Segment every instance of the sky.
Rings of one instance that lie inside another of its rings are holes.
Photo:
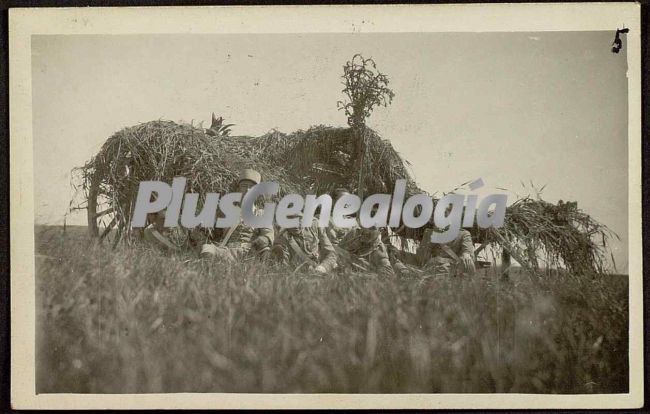
[[[234,125],[232,135],[260,135],[274,128],[287,133],[314,125],[346,126],[346,118],[335,103],[343,98],[341,81],[342,67],[356,52],[374,59],[380,71],[388,76],[395,98],[388,108],[376,108],[367,122],[409,162],[416,181],[427,192],[440,194],[479,177],[487,184],[480,193],[508,191],[510,202],[543,186],[542,198],[548,201],[578,201],[578,206],[611,228],[622,240],[611,245],[619,271],[627,271],[627,211],[628,203],[627,66],[625,48],[618,55],[611,52],[613,32],[486,33],[449,33],[161,35],[36,35],[32,37],[33,126],[36,224],[62,224],[71,199],[70,170],[87,162],[109,136],[124,127],[158,119],[209,124],[212,111]],[[67,224],[86,224],[85,211],[67,216]]]

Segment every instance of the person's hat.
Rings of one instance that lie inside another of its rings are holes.
[[[252,169],[243,169],[240,173],[238,182],[240,182],[246,180],[250,181],[258,185],[261,181],[261,174],[258,172]]]

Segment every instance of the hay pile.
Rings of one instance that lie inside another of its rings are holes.
[[[225,193],[233,190],[232,186],[241,168],[254,168],[260,171],[266,179],[282,182],[284,191],[300,191],[300,186],[294,184],[294,180],[288,178],[285,170],[276,164],[267,163],[255,155],[265,151],[273,155],[273,150],[282,147],[282,140],[272,133],[256,139],[225,137],[213,137],[205,134],[202,128],[166,121],[154,121],[119,130],[106,141],[96,156],[78,170],[74,176],[80,178],[81,185],[77,185],[86,199],[97,197],[99,206],[97,211],[112,209],[122,230],[130,232],[130,222],[140,181],[158,180],[170,183],[174,177],[182,176],[187,178],[186,192],[206,193],[211,192]]]
[[[253,168],[259,171],[265,181],[275,181],[281,184],[280,196],[289,193],[325,193],[343,185],[355,191],[358,184],[354,148],[350,129],[319,126],[287,135],[274,130],[260,137],[210,136],[200,127],[168,121],[153,121],[122,129],[111,136],[94,157],[74,174],[80,179],[84,198],[97,197],[101,209],[113,209],[122,228],[128,232],[140,181],[157,180],[170,183],[175,176],[187,177],[186,192],[205,194],[211,192],[226,193],[231,191],[241,168]],[[368,131],[368,149],[364,164],[367,171],[365,185],[368,192],[391,192],[396,180],[403,177],[408,178],[410,194],[418,191],[399,156],[387,140],[382,140],[376,133]]]
[[[153,121],[122,129],[109,138],[96,156],[78,170],[81,176],[83,194],[87,200],[94,189],[101,208],[111,208],[121,231],[130,232],[130,221],[140,181],[158,180],[170,183],[175,176],[187,177],[186,192],[205,194],[211,192],[226,193],[231,191],[241,168],[253,168],[260,171],[265,181],[278,181],[281,186],[281,196],[288,193],[321,194],[330,192],[337,187],[345,187],[356,193],[359,189],[359,176],[364,177],[361,186],[365,195],[376,193],[392,193],[396,179],[407,179],[407,196],[422,192],[409,174],[406,163],[389,142],[370,129],[365,130],[365,146],[359,147],[359,138],[352,129],[318,126],[288,134],[272,131],[260,137],[209,136],[203,128],[167,121]],[[476,242],[508,251],[523,267],[536,270],[541,266],[563,266],[576,273],[603,272],[608,239],[613,235],[608,229],[577,208],[575,203],[552,204],[539,199],[524,198],[507,207],[505,227],[497,229],[470,229]],[[421,239],[425,229],[402,228],[398,235],[417,241]]]
[[[500,228],[479,229],[477,226],[472,229],[474,239],[507,252],[525,268],[532,270],[543,268],[565,268],[575,274],[604,273],[607,267],[608,239],[619,236],[578,208],[576,202],[564,203],[561,199],[556,205],[537,198],[526,197],[516,201],[506,209],[504,226]]]

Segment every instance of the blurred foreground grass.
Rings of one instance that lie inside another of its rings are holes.
[[[325,277],[291,273],[287,269],[248,265],[225,268],[215,263],[188,263],[143,249],[121,247],[115,250],[91,245],[80,228],[62,235],[61,228],[36,228],[37,393],[244,392],[304,392],[395,393],[429,392],[607,393],[628,392],[628,321],[627,276],[580,279],[566,276],[540,279],[520,274],[509,284],[488,276],[471,279],[386,279],[373,274],[332,274]]]

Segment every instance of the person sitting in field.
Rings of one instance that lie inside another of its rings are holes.
[[[211,243],[202,244],[201,253],[201,257],[206,258],[216,258],[231,263],[256,258],[265,258],[270,253],[270,249],[274,241],[274,232],[273,228],[259,228],[255,229],[245,224],[240,217],[240,222],[234,226],[226,230],[224,236],[217,244]],[[238,191],[244,194],[253,186],[260,183],[262,178],[260,173],[251,169],[245,169],[241,171],[239,179],[237,183]],[[254,214],[259,214],[263,211],[255,207]]]
[[[374,271],[381,274],[393,276],[394,274],[388,254],[387,248],[382,241],[380,229],[374,228],[367,228],[355,227],[348,231],[335,248],[339,256],[339,261],[341,267],[363,271]]]
[[[419,274],[421,272],[416,267],[410,264],[407,264],[402,261],[402,255],[405,254],[399,250],[390,240],[391,236],[389,233],[389,228],[384,228],[382,231],[382,240],[386,247],[389,260],[395,274],[401,276],[414,276]]]
[[[474,247],[472,237],[469,231],[465,229],[460,229],[458,236],[452,241],[445,243],[432,243],[430,239],[432,230],[428,228],[424,235],[417,252],[420,263],[423,263],[423,270],[427,272],[432,272],[436,275],[448,275],[452,276],[471,275],[475,274],[474,253]]]
[[[314,271],[318,273],[327,273],[337,267],[337,255],[325,229],[318,226],[318,220],[314,218],[310,227],[281,228],[279,232],[272,250],[272,257],[278,262],[292,266],[297,270],[301,269]],[[298,213],[290,218],[302,217],[302,213]]]

